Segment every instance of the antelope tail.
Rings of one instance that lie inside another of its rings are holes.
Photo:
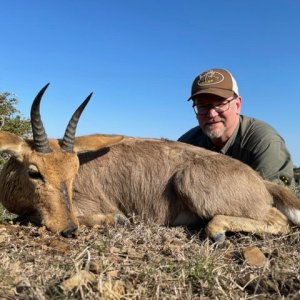
[[[265,181],[265,184],[267,189],[272,196],[274,201],[274,206],[279,210],[294,224],[300,226],[300,198],[299,198],[294,194],[290,188],[276,184],[271,182]]]

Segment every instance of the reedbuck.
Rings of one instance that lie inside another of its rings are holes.
[[[209,220],[205,231],[216,243],[224,240],[226,231],[280,234],[289,232],[290,223],[300,225],[300,201],[289,189],[264,180],[253,170],[241,162],[226,156],[197,147],[173,141],[126,137],[119,135],[104,135],[98,134],[75,137],[75,131],[79,118],[91,95],[81,104],[72,117],[67,127],[63,139],[48,139],[40,115],[40,101],[48,85],[46,85],[34,99],[31,110],[31,118],[33,139],[24,139],[8,132],[0,131],[0,150],[11,154],[10,160],[5,164],[0,175],[0,201],[10,212],[20,215],[33,222],[47,227],[51,231],[67,237],[75,236],[79,224],[92,225],[105,223],[112,224],[119,221],[123,222],[133,214],[145,220],[151,220],[163,225],[186,225],[195,224],[201,220]]]

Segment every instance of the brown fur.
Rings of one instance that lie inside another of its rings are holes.
[[[178,142],[154,139],[124,138],[122,136],[93,135],[77,137],[75,141],[75,150],[78,154],[61,152],[57,139],[50,142],[54,153],[42,154],[35,153],[28,145],[22,151],[22,159],[11,158],[0,174],[0,200],[7,209],[18,214],[24,214],[44,225],[54,232],[63,232],[78,222],[89,225],[104,223],[110,224],[121,214],[129,217],[133,214],[147,220],[152,220],[163,225],[188,225],[204,219],[210,221],[207,227],[207,234],[215,240],[223,240],[226,231],[246,231],[260,233],[286,233],[289,229],[289,223],[287,218],[273,206],[273,203],[289,217],[293,215],[292,221],[300,226],[299,216],[300,202],[289,189],[264,181],[258,174],[245,164],[232,158],[197,147]],[[36,166],[44,180],[28,178],[28,168],[32,165]],[[5,147],[0,142],[0,149]],[[62,189],[63,184],[67,189]]]

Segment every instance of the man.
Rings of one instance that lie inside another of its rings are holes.
[[[193,100],[193,107],[200,126],[193,128],[179,138],[179,141],[191,144],[222,153],[237,159],[247,164],[260,173],[263,178],[285,184],[290,185],[293,180],[293,164],[288,150],[282,137],[268,124],[259,120],[240,114],[241,110],[242,98],[239,94],[236,81],[230,72],[224,69],[211,69],[202,73],[196,77],[192,85],[191,97],[187,100]]]

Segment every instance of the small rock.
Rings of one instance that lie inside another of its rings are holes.
[[[254,246],[250,247],[248,247],[243,249],[243,254],[244,258],[247,263],[248,264],[252,266],[261,267],[265,266],[265,265],[268,261],[268,260],[263,253],[258,247]]]

